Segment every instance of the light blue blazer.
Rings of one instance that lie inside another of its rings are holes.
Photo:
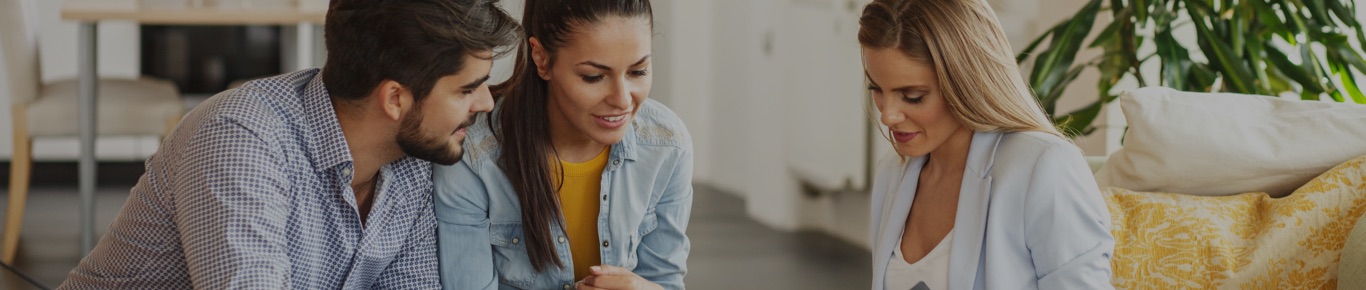
[[[949,289],[1112,289],[1110,262],[1115,241],[1110,233],[1110,215],[1082,153],[1075,145],[1059,137],[1039,132],[975,132],[971,143],[960,192],[949,265]],[[882,290],[888,262],[899,243],[916,191],[919,173],[928,158],[924,156],[909,159],[905,163],[893,153],[881,161],[876,172],[871,199],[871,237],[873,253],[873,290]]]

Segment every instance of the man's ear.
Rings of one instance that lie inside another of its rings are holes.
[[[529,41],[532,59],[536,66],[538,75],[544,80],[550,81],[549,66],[549,57],[543,46],[540,44],[538,39],[530,36]]]
[[[407,112],[411,107],[413,103],[413,97],[411,91],[401,84],[392,80],[383,80],[378,87],[378,101],[384,116],[394,121],[401,120],[403,114]]]

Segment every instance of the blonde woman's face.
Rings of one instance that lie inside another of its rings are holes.
[[[898,154],[909,157],[923,156],[938,149],[949,137],[965,128],[951,113],[938,86],[938,78],[934,70],[929,64],[914,60],[894,48],[886,49],[863,48],[863,60],[865,72],[871,83],[869,88],[874,102],[880,114],[880,122],[889,128],[893,146]]]

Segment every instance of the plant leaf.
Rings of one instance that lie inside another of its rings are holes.
[[[1050,38],[1054,32],[1067,23],[1069,21],[1063,21],[1048,30],[1043,34],[1038,37],[1032,41],[1018,54],[1016,58],[1017,64],[1022,63],[1037,49],[1038,45],[1042,43],[1046,39]]]
[[[1307,91],[1303,91],[1300,93],[1302,101],[1303,100],[1311,100],[1315,101],[1320,100],[1320,95],[1322,94],[1317,94],[1311,93]]]
[[[1315,80],[1320,83],[1325,92],[1327,92],[1332,99],[1339,102],[1343,101],[1344,99],[1340,91],[1330,84],[1325,84],[1324,80],[1329,77],[1327,72],[1320,64],[1322,63],[1317,56],[1307,44],[1300,46],[1302,61],[1301,66],[1308,70]],[[1334,65],[1330,63],[1329,65]]]
[[[1356,27],[1360,25],[1354,15],[1354,13],[1345,6],[1339,0],[1322,0],[1327,7],[1331,10],[1338,20],[1350,27]]]
[[[1050,115],[1056,112],[1056,105],[1064,90],[1060,88],[1065,88],[1079,76],[1086,66],[1080,65],[1072,68],[1064,75],[1060,83],[1057,84],[1058,89],[1048,91],[1047,94],[1039,95],[1040,104],[1045,110]]]
[[[1225,91],[1242,93],[1280,95],[1294,93],[1305,99],[1314,100],[1328,96],[1335,100],[1366,103],[1357,74],[1366,74],[1366,28],[1363,19],[1356,16],[1356,0],[1090,0],[1070,18],[1057,24],[1034,40],[1016,57],[1019,63],[1032,59],[1029,81],[1040,104],[1063,132],[1071,136],[1084,135],[1097,129],[1092,123],[1104,106],[1113,99],[1112,91],[1131,76],[1142,86],[1148,86],[1145,78],[1166,86],[1187,91]],[[1100,77],[1096,87],[1101,91],[1089,106],[1065,114],[1056,111],[1059,100],[1081,72],[1091,66],[1098,68]],[[1104,26],[1094,39],[1085,39],[1094,27],[1096,14],[1108,9],[1114,20]],[[1081,48],[1103,48],[1103,56],[1090,60],[1076,59]],[[1159,74],[1145,76],[1140,68],[1155,56],[1161,67]],[[1174,31],[1186,29],[1186,25],[1197,33],[1195,42],[1181,43]],[[1299,50],[1294,60],[1287,56],[1291,49]],[[1200,52],[1205,57],[1191,56]],[[1050,43],[1042,49],[1045,39]]]
[[[1030,77],[1030,83],[1035,90],[1035,94],[1041,97],[1041,103],[1045,101],[1044,96],[1053,96],[1060,95],[1069,77],[1068,75],[1084,40],[1094,25],[1095,18],[1101,4],[1101,0],[1092,0],[1062,27],[1053,33],[1051,46],[1036,59]]]
[[[1162,81],[1161,85],[1181,90],[1189,89],[1185,82],[1187,78],[1186,74],[1192,62],[1189,57],[1189,53],[1173,36],[1169,27],[1161,27],[1160,24],[1154,42],[1157,49],[1157,54],[1162,61]]]
[[[1130,9],[1126,9],[1125,2],[1124,0],[1110,0],[1110,7],[1112,14],[1116,20],[1122,19],[1128,17],[1120,17],[1121,13],[1127,12],[1131,14]],[[1127,19],[1131,21],[1133,19]]]
[[[1271,95],[1279,95],[1285,92],[1293,92],[1294,88],[1288,80],[1290,79],[1273,66],[1269,66],[1264,70],[1268,78],[1269,85],[1271,89]]]
[[[1289,60],[1288,56],[1277,48],[1268,43],[1263,48],[1267,55],[1266,60],[1281,73],[1298,83],[1303,87],[1303,91],[1317,95],[1325,91],[1320,81],[1310,72],[1305,70],[1305,68],[1295,64]]]
[[[1295,25],[1287,27],[1290,31],[1291,36],[1289,41],[1291,45],[1298,45],[1300,40],[1294,36],[1310,31],[1308,26],[1302,15],[1297,12],[1289,3],[1282,2],[1279,6],[1288,21],[1286,23],[1292,23]],[[1295,0],[1289,0],[1293,2]]]
[[[1344,45],[1328,47],[1330,51],[1334,51],[1341,57],[1341,61],[1356,68],[1359,71],[1366,73],[1366,62],[1356,50],[1353,50],[1349,45],[1343,44]]]
[[[1261,25],[1265,32],[1280,36],[1284,40],[1290,43],[1295,43],[1294,34],[1286,25],[1284,21],[1276,14],[1275,10],[1265,3],[1261,1],[1247,1],[1253,7],[1256,13],[1256,22]]]
[[[1339,77],[1344,86],[1344,91],[1346,91],[1353,101],[1359,104],[1366,104],[1366,96],[1361,92],[1359,87],[1356,83],[1355,78],[1350,71],[1344,71],[1338,74]]]
[[[1102,97],[1082,108],[1059,117],[1054,118],[1054,123],[1057,124],[1058,129],[1066,135],[1072,137],[1089,134],[1094,129],[1091,125],[1099,114],[1103,106],[1102,101],[1109,96],[1102,92]]]
[[[1343,90],[1354,102],[1366,104],[1366,96],[1364,96],[1357,85],[1351,69],[1352,65],[1350,60],[1346,60],[1347,56],[1343,54],[1338,50],[1332,49],[1331,46],[1326,55],[1330,69],[1334,75],[1336,75],[1343,86]],[[1337,44],[1342,44],[1346,43],[1345,39]],[[1331,45],[1329,42],[1324,45]],[[1357,62],[1361,61],[1358,57]]]
[[[1296,1],[1304,4],[1307,9],[1310,13],[1311,19],[1324,21],[1328,21],[1330,16],[1326,7],[1323,2],[1325,0],[1311,0],[1307,1]]]
[[[1146,0],[1133,0],[1131,8],[1137,16],[1136,19],[1139,25],[1146,25],[1146,22],[1148,19],[1149,2]]]
[[[1203,64],[1196,63],[1190,66],[1190,70],[1188,74],[1189,78],[1187,84],[1189,92],[1190,91],[1210,92],[1214,83],[1218,80],[1219,74],[1209,67]]]
[[[1188,7],[1187,11],[1194,20],[1192,25],[1196,28],[1198,37],[1202,40],[1202,49],[1213,64],[1218,63],[1216,69],[1220,69],[1223,73],[1225,82],[1232,88],[1232,92],[1258,94],[1256,89],[1252,84],[1254,77],[1249,68],[1237,58],[1231,46],[1227,43],[1220,41],[1219,37],[1201,20],[1214,18],[1208,6],[1200,0],[1187,0]]]
[[[1126,19],[1118,18],[1113,21],[1105,27],[1102,31],[1088,46],[1088,48],[1096,48],[1117,40],[1116,35],[1118,35],[1121,27],[1123,26]]]

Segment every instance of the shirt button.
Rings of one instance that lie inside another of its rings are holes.
[[[602,200],[605,201],[606,201],[608,197],[605,193],[603,196],[602,194]]]
[[[569,284],[565,284],[563,287],[563,289],[571,289],[571,285]]]
[[[602,245],[604,248],[608,248],[609,246],[610,245],[608,241],[604,240],[602,243]]]
[[[565,242],[565,238],[563,237],[559,237],[558,240],[559,243],[563,243]]]
[[[517,244],[519,243],[519,239],[515,237],[513,238],[511,239],[513,240],[511,240],[513,244]]]
[[[343,168],[342,172],[344,176],[348,176],[348,177],[352,175],[353,171],[352,170],[354,169],[347,167],[349,168]]]
[[[618,165],[622,162],[619,160],[614,160],[613,163],[613,165]]]

